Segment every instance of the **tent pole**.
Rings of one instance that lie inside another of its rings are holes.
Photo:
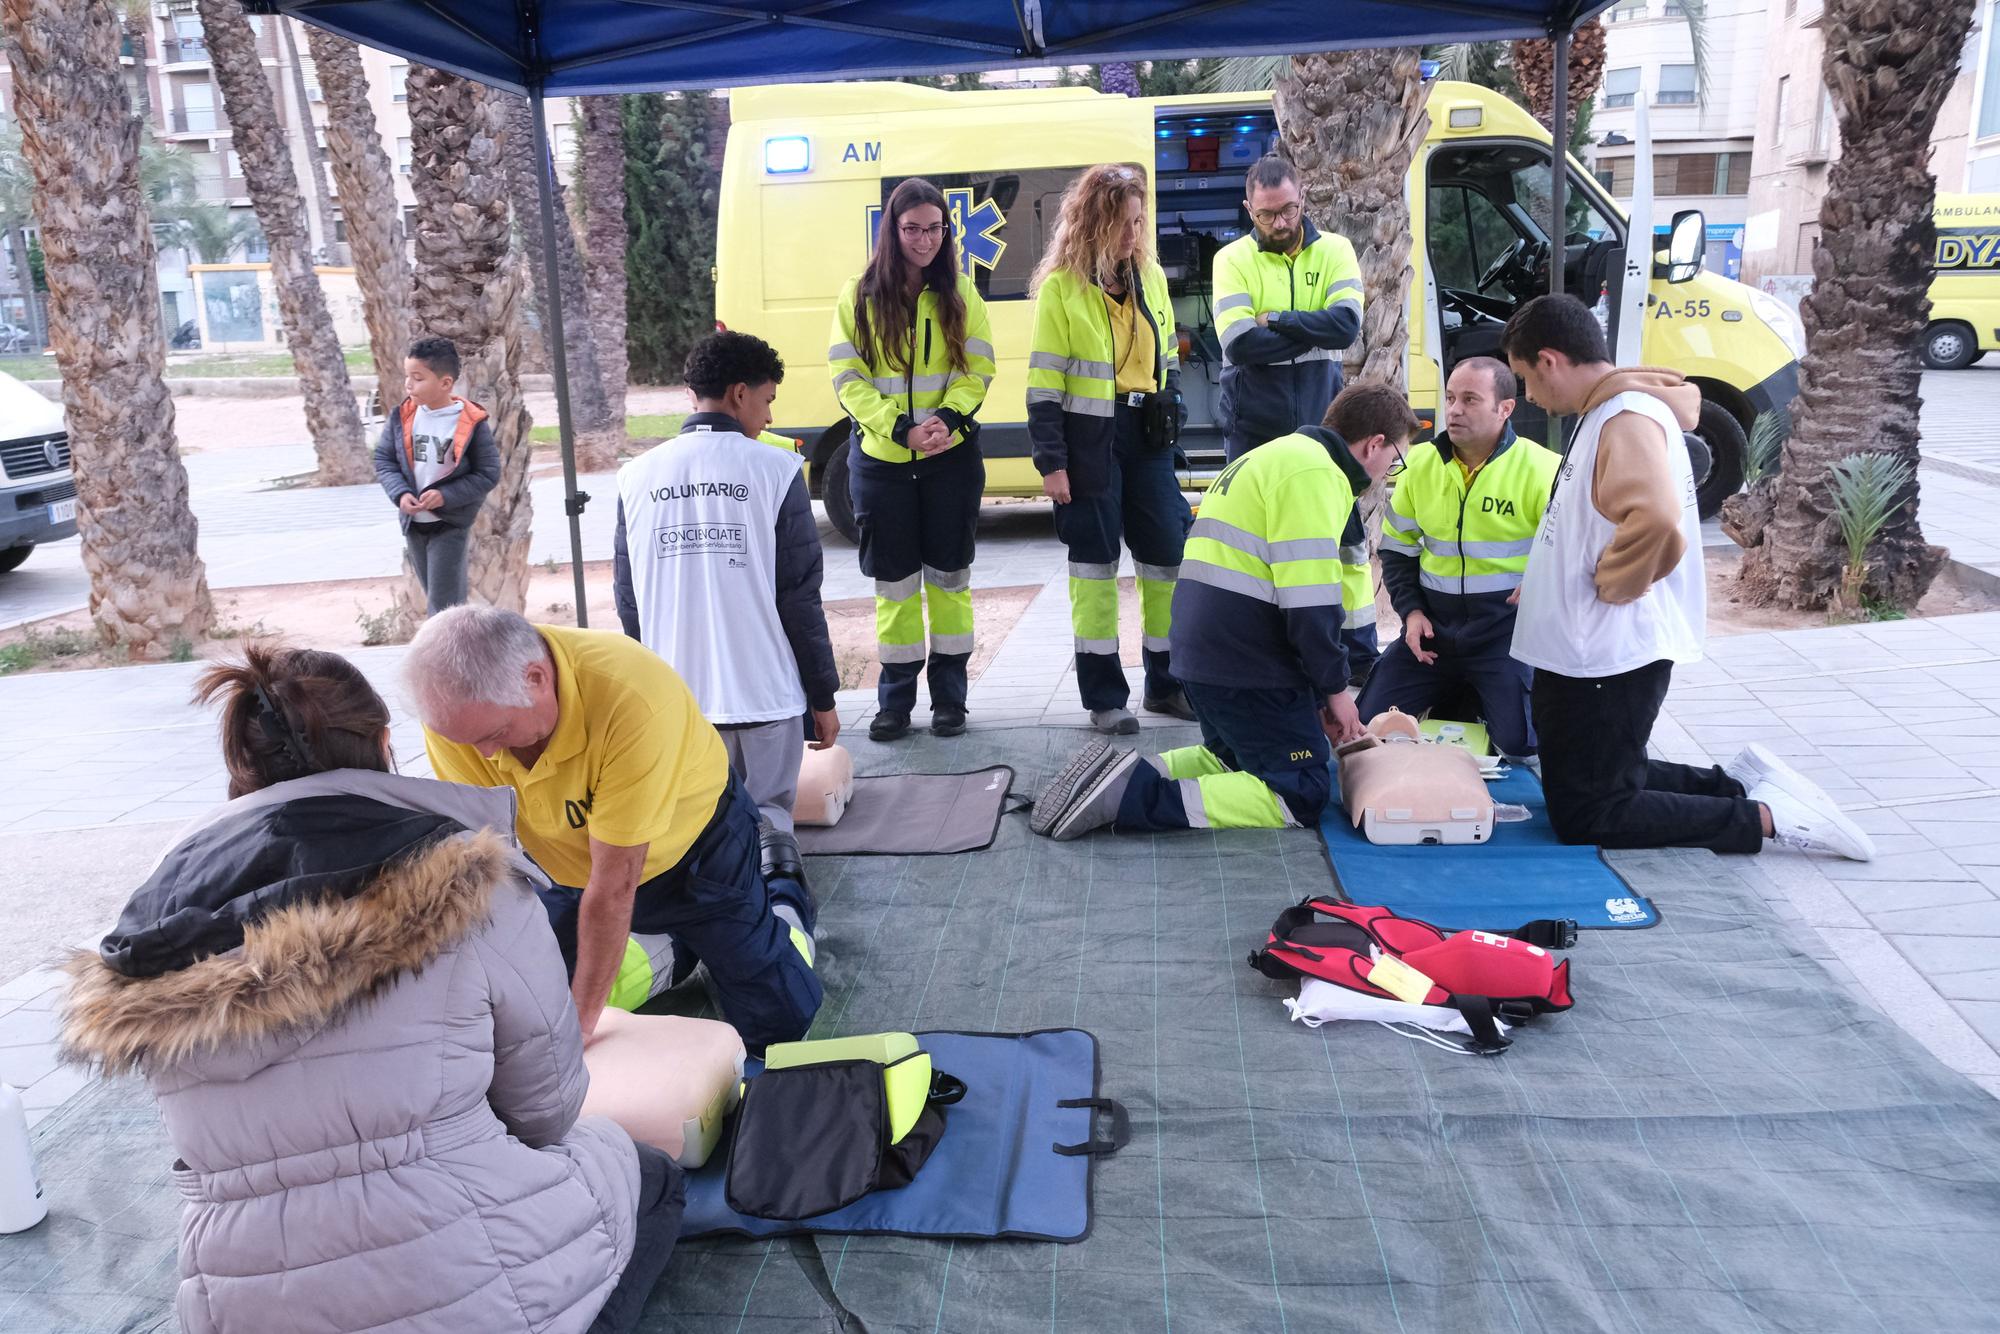
[[[1552,132],[1553,140],[1551,195],[1552,217],[1549,292],[1558,295],[1564,292],[1567,229],[1566,223],[1568,108],[1568,60],[1572,31],[1565,23],[1554,31]]]
[[[543,95],[539,83],[531,86],[528,95],[537,176],[540,224],[549,308],[541,313],[548,324],[548,341],[556,402],[574,585],[576,626],[587,627],[587,608],[580,523],[580,515],[591,497],[578,491],[573,420],[568,379],[555,215],[555,166],[545,123]]]

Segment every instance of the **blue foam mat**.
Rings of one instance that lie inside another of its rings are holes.
[[[1352,902],[1382,906],[1447,929],[1510,930],[1540,918],[1572,918],[1583,928],[1628,929],[1651,927],[1659,921],[1658,910],[1605,861],[1597,847],[1562,845],[1550,825],[1541,786],[1533,773],[1517,767],[1488,786],[1495,802],[1522,805],[1532,813],[1527,822],[1499,824],[1485,845],[1381,846],[1370,843],[1353,824],[1339,797],[1337,765],[1334,795],[1322,817],[1319,828],[1340,890]]]
[[[733,1234],[760,1238],[799,1233],[887,1234],[943,1238],[1000,1238],[1068,1242],[1083,1240],[1091,1225],[1091,1155],[1057,1155],[1053,1146],[1080,1144],[1092,1139],[1092,1110],[1057,1106],[1061,1101],[1097,1097],[1098,1059],[1096,1038],[1082,1029],[1062,1028],[1017,1035],[940,1032],[916,1034],[936,1068],[966,1081],[965,1098],[944,1110],[947,1131],[913,1182],[902,1188],[875,1192],[841,1209],[806,1220],[774,1221],[741,1215],[727,1207],[724,1190],[728,1153],[717,1153],[704,1168],[688,1176],[681,1236]],[[762,1064],[752,1060],[745,1071],[754,1076]]]

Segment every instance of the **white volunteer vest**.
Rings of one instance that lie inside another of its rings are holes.
[[[734,432],[698,427],[621,466],[618,483],[643,642],[673,666],[690,688],[704,717],[713,724],[764,722],[801,717],[807,707],[798,667],[776,609],[775,525],[780,508],[803,463],[799,457]]]
[[[1629,391],[1617,395],[1584,416],[1562,468],[1556,492],[1544,514],[1523,581],[1512,643],[1512,657],[1531,666],[1570,677],[1597,678],[1617,675],[1665,658],[1681,664],[1701,659],[1705,633],[1705,582],[1696,489],[1680,426],[1665,403],[1648,393]],[[1591,492],[1602,425],[1623,411],[1636,413],[1661,426],[1674,485],[1682,499],[1681,530],[1686,549],[1675,569],[1634,602],[1615,606],[1598,599],[1594,578],[1598,562],[1616,529],[1595,507]]]

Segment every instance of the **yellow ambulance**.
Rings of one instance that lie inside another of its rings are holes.
[[[1928,292],[1932,305],[1922,347],[1924,363],[1934,369],[1959,369],[2000,347],[2000,195],[1938,194],[1934,208],[1935,231],[1934,276]]]
[[[1187,486],[1198,489],[1222,463],[1222,438],[1214,423],[1221,364],[1210,285],[1212,255],[1250,225],[1242,207],[1245,170],[1277,141],[1269,93],[1134,99],[1070,87],[947,92],[900,83],[849,83],[734,90],[722,180],[716,270],[717,322],[770,340],[787,363],[775,430],[804,440],[814,486],[836,527],[854,536],[846,475],[848,427],[831,389],[825,359],[833,304],[844,282],[863,267],[887,195],[906,176],[924,176],[946,193],[964,262],[988,303],[999,370],[980,416],[989,496],[1040,496],[1025,424],[1025,377],[1032,322],[1031,276],[1055,225],[1058,200],[1076,172],[1096,162],[1118,161],[1149,168],[1158,253],[1174,295],[1189,423],[1183,435]],[[1500,95],[1468,83],[1438,82],[1429,93],[1430,130],[1409,177],[1413,235],[1408,381],[1413,408],[1427,424],[1436,419],[1446,370],[1464,357],[1495,353],[1506,318],[1547,285],[1551,136],[1528,114]],[[1702,386],[1704,401],[1695,460],[1704,515],[1740,486],[1747,431],[1757,416],[1792,399],[1804,337],[1796,315],[1776,298],[1702,270],[1700,216],[1677,220],[1695,261],[1669,267],[1662,252],[1626,259],[1627,215],[1572,158],[1563,256],[1568,289],[1599,305],[1620,360],[1676,367]],[[1523,400],[1515,420],[1531,436],[1542,430],[1541,414]]]

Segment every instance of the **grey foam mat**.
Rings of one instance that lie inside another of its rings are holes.
[[[1094,1233],[1082,1244],[937,1242],[871,1237],[691,1242],[680,1247],[647,1314],[650,1334],[811,1330],[1038,1331],[1807,1331],[2000,1329],[2000,1105],[1854,996],[1758,893],[1755,861],[1685,852],[1617,856],[1620,871],[1661,902],[1663,924],[1647,932],[1591,933],[1573,953],[1577,1008],[1530,1024],[1502,1058],[1457,1056],[1368,1025],[1308,1029],[1285,1020],[1282,986],[1243,964],[1280,908],[1332,883],[1312,830],[1039,840],[1013,815],[990,851],[962,856],[815,858],[826,1001],[812,1036],[896,1028],[1018,1031],[1075,1024],[1099,1037],[1103,1092],[1130,1108],[1133,1141],[1096,1170]],[[176,1206],[163,1172],[171,1155],[139,1091],[119,1085],[86,1093],[37,1131],[60,1220],[45,1233],[0,1239],[0,1328],[60,1331],[154,1329],[170,1296]],[[1010,763],[1028,794],[1083,740],[1077,732],[1021,730],[869,749],[865,763],[937,771]]]
[[[795,832],[801,851],[808,855],[932,855],[979,851],[990,846],[997,833],[1015,774],[1009,766],[997,765],[959,773],[901,773],[857,777],[852,798],[839,824],[828,827],[800,827]]]

